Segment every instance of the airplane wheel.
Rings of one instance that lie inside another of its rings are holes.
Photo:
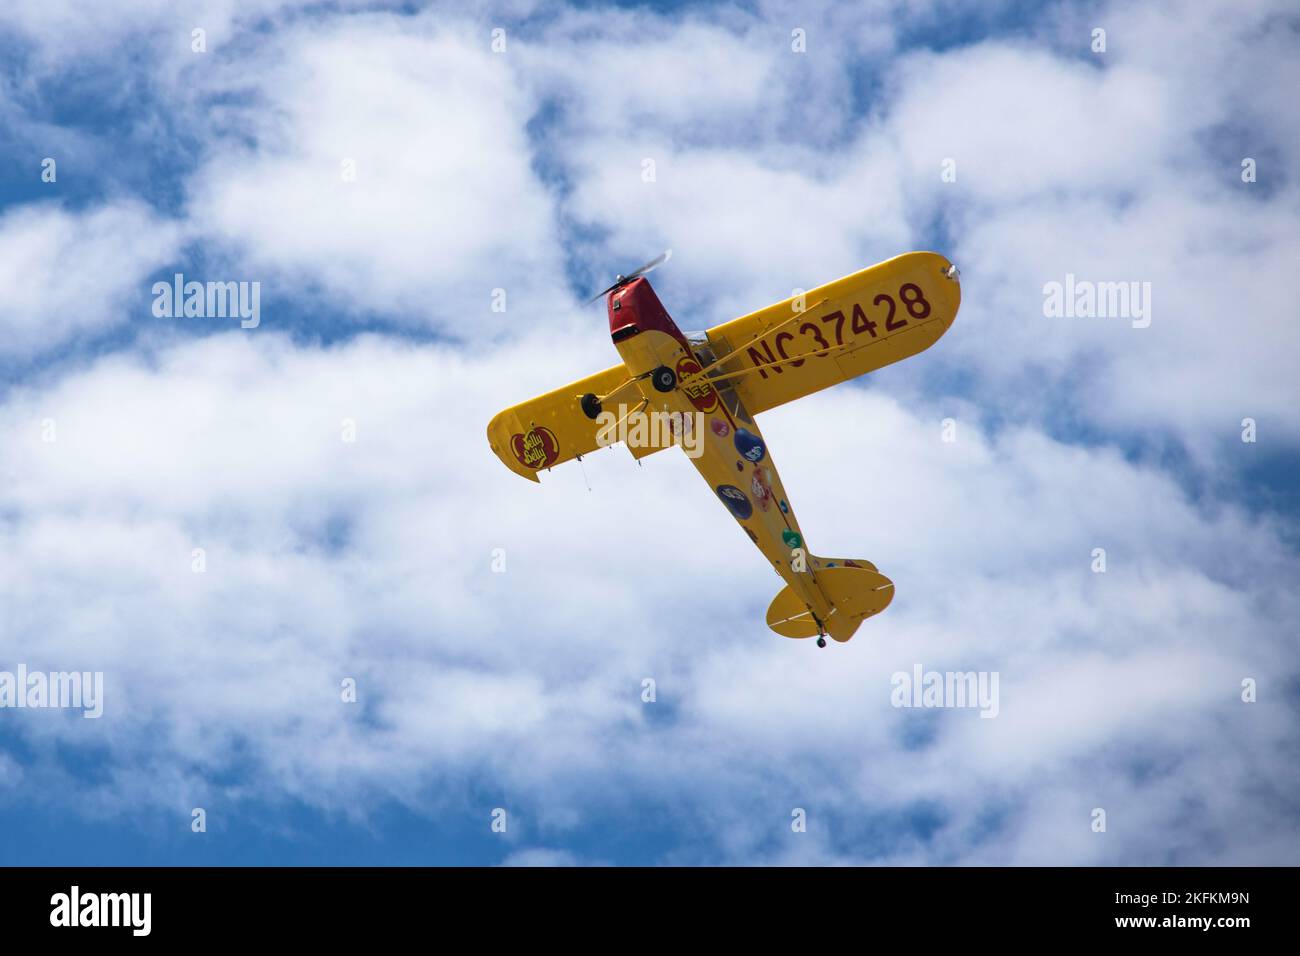
[[[819,648],[826,648],[826,641],[824,637],[819,636],[816,643]]]
[[[594,420],[600,415],[602,409],[596,395],[592,393],[588,393],[583,395],[580,401],[581,409],[588,418]]]
[[[676,373],[670,368],[666,366],[660,366],[653,371],[652,376],[652,381],[655,389],[661,392],[670,392],[676,387],[677,381]]]

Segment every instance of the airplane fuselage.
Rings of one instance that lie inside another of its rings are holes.
[[[635,383],[636,393],[620,399],[620,416],[660,412],[671,416],[675,428],[703,429],[703,436],[692,435],[690,461],[769,563],[822,623],[831,615],[831,605],[816,583],[817,571],[761,430],[730,387],[711,385],[706,377],[691,385],[688,381],[702,370],[702,357],[665,311],[648,282],[640,278],[610,295],[609,310],[612,339]],[[653,373],[658,369],[671,369],[676,383],[670,390],[659,390]]]

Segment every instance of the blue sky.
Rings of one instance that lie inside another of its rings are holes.
[[[103,671],[105,716],[0,708],[0,861],[7,863],[515,863],[1296,864],[1297,530],[1296,311],[1286,284],[1299,252],[1297,17],[1284,3],[699,5],[405,4],[130,0],[105,11],[52,0],[0,11],[0,668]],[[589,293],[666,247],[675,254],[653,283],[682,328],[705,328],[909,249],[937,249],[962,267],[963,308],[948,336],[918,358],[765,415],[762,425],[812,548],[869,557],[897,583],[898,599],[850,643],[825,650],[774,636],[762,623],[776,583],[682,456],[604,452],[528,486],[494,460],[482,432],[495,411],[616,361]],[[173,276],[261,283],[261,324],[153,316],[151,287]],[[999,673],[1000,714],[892,707],[891,674],[924,668]],[[1044,285],[1066,279],[1151,283],[1151,321],[1044,315]]]

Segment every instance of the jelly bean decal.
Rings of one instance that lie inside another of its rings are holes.
[[[738,428],[735,432],[734,441],[737,451],[750,462],[757,463],[764,458],[766,451],[762,439],[745,429]]]
[[[737,487],[730,485],[720,485],[715,489],[718,496],[736,518],[743,521],[751,517],[753,510],[752,504],[743,492]]]

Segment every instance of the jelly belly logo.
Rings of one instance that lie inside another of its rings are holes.
[[[712,411],[717,405],[717,396],[712,386],[705,382],[700,382],[684,388],[685,393],[697,410],[704,413]],[[684,356],[676,363],[676,373],[679,382],[699,373],[702,369],[700,365],[692,358]]]
[[[518,461],[525,466],[536,470],[551,465],[557,460],[559,452],[558,441],[553,432],[543,427],[534,427],[524,434],[515,433],[511,439],[511,449]]]

